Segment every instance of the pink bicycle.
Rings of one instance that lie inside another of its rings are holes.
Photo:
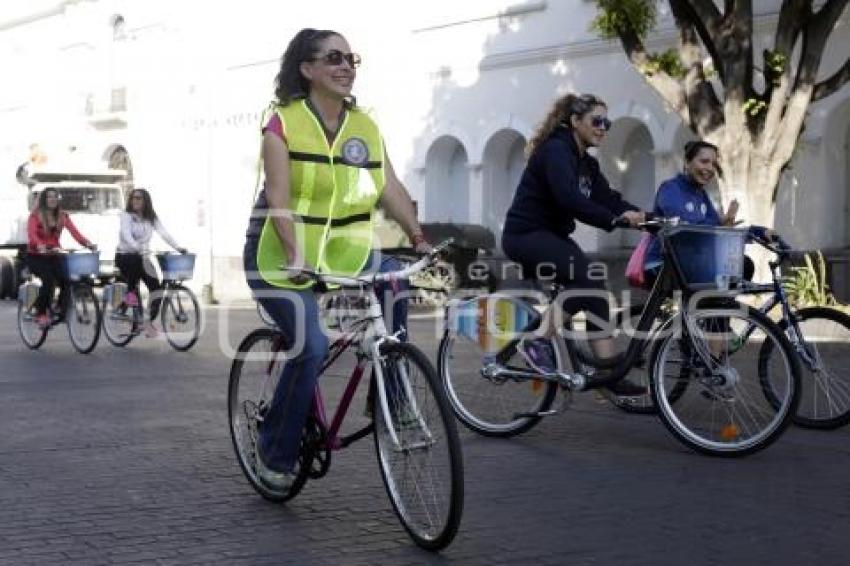
[[[260,480],[256,470],[257,434],[287,357],[284,336],[275,327],[253,330],[240,344],[231,369],[228,396],[230,430],[234,448],[241,468],[254,489],[269,501],[282,502],[295,498],[308,480],[322,478],[329,470],[332,454],[369,435],[373,436],[382,478],[394,510],[403,526],[417,545],[429,550],[440,550],[452,541],[459,527],[463,504],[463,467],[459,438],[449,405],[432,364],[416,346],[404,342],[387,331],[374,287],[376,282],[407,278],[432,264],[445,246],[438,246],[433,253],[399,271],[358,277],[346,277],[307,272],[320,285],[340,286],[327,303],[339,322],[328,356],[320,372],[320,378],[348,348],[356,348],[357,363],[331,420],[328,416],[318,384],[303,434],[294,484],[284,491],[276,491]],[[342,424],[362,378],[371,367],[373,377],[368,398],[372,417],[369,425],[347,436],[340,436]]]

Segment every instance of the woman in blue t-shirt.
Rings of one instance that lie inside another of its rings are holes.
[[[718,150],[716,146],[704,141],[690,141],[684,147],[684,171],[660,185],[656,195],[653,212],[656,216],[667,217],[678,217],[683,223],[712,226],[733,226],[740,223],[736,218],[739,205],[735,198],[731,201],[725,214],[720,214],[714,206],[705,188],[717,175],[723,175],[718,160]],[[653,281],[658,274],[663,261],[660,241],[654,237],[645,259],[644,267],[647,281]],[[753,279],[754,265],[751,259],[745,256],[744,277],[748,280]],[[762,235],[770,233],[767,229],[757,226],[750,226],[751,233]]]

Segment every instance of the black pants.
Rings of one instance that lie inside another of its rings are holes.
[[[553,280],[571,290],[589,291],[588,293],[572,295],[563,300],[564,311],[572,315],[579,311],[585,311],[604,321],[610,321],[610,311],[607,297],[603,297],[598,293],[606,291],[605,268],[591,269],[590,260],[577,244],[571,238],[559,236],[549,231],[543,230],[524,234],[503,233],[502,247],[508,258],[518,263],[522,267],[524,279]],[[587,329],[593,331],[601,330],[600,326],[588,320]]]
[[[64,314],[66,297],[65,279],[62,274],[60,258],[54,255],[45,255],[29,254],[26,260],[28,267],[42,282],[35,304],[36,314],[45,314],[54,296],[56,286],[60,285],[60,292],[58,306],[59,314]]]
[[[144,256],[136,253],[116,253],[115,258],[115,262],[121,273],[129,289],[139,293],[139,282],[142,280],[148,289],[150,298],[149,309],[149,318],[152,322],[158,315],[162,297],[160,292],[162,285],[158,278],[145,269]]]

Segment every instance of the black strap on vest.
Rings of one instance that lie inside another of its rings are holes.
[[[289,154],[290,159],[297,161],[311,162],[327,164],[331,163],[327,155],[290,151]],[[354,167],[369,169],[377,169],[382,166],[382,162],[378,161],[368,161],[363,164],[358,164],[350,163],[341,156],[333,156],[333,164],[342,164]]]
[[[331,227],[338,227],[347,225],[358,222],[371,221],[371,213],[366,213],[361,213],[345,217],[330,219]],[[300,216],[301,221],[306,224],[321,225],[325,225],[328,221],[327,217],[308,216]]]

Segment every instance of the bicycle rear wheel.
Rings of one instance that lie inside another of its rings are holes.
[[[787,339],[779,327],[764,315],[751,308],[740,305],[735,309],[723,308],[702,309],[679,315],[668,321],[667,325],[680,322],[683,316],[691,317],[692,324],[682,326],[681,332],[666,332],[653,351],[651,377],[653,401],[658,408],[661,420],[677,439],[699,452],[719,456],[742,456],[765,448],[777,439],[790,423],[799,399],[799,365]],[[759,350],[763,342],[771,342],[776,351],[769,364],[770,385],[777,397],[772,403],[763,392]],[[741,346],[738,338],[751,324],[754,329],[747,343]],[[681,390],[681,397],[671,399],[671,391]],[[710,368],[703,359],[711,355]]]
[[[822,307],[812,307],[799,310],[795,313],[803,342],[794,346],[803,348],[800,365],[802,372],[800,402],[794,417],[794,423],[802,427],[828,430],[835,429],[850,423],[850,349],[850,316],[834,309]],[[772,381],[769,377],[769,361],[776,352],[772,343],[767,342],[763,345],[761,354],[763,363],[760,372],[764,379],[765,393],[771,400],[776,401],[776,395],[771,388]],[[784,319],[780,325],[788,333],[788,323]]]
[[[495,381],[484,377],[482,371],[486,353],[480,345],[489,341],[475,338],[447,329],[439,345],[438,360],[440,379],[455,416],[468,428],[482,435],[496,437],[510,437],[526,432],[535,426],[541,419],[537,414],[550,409],[557,393],[557,385],[543,380],[516,381],[512,380]],[[516,351],[505,365],[527,369],[527,364]],[[551,345],[558,358],[557,344],[554,339]]]
[[[179,351],[186,351],[194,345],[200,333],[201,313],[198,302],[192,291],[180,284],[166,289],[161,312],[163,329],[167,340],[172,347]]]
[[[34,307],[27,308],[25,305],[18,303],[17,324],[20,335],[25,345],[31,349],[38,349],[45,341],[47,334],[47,329],[40,327],[35,320],[36,315]]]
[[[373,396],[374,436],[379,465],[386,489],[396,514],[415,543],[425,549],[434,551],[446,547],[456,535],[460,522],[463,504],[463,468],[460,444],[455,424],[434,370],[423,353],[412,345],[404,343],[386,343],[381,348],[379,363],[384,380],[384,394],[377,393]],[[381,398],[387,402],[385,409]]]
[[[79,352],[85,354],[90,353],[95,347],[99,338],[101,326],[101,313],[99,304],[91,286],[85,282],[70,285],[65,321],[67,325],[70,339],[75,349]]]
[[[137,335],[135,309],[138,307],[130,307],[123,303],[117,307],[113,306],[105,295],[103,302],[102,311],[102,326],[104,334],[108,341],[113,345],[119,347],[126,346]]]
[[[281,337],[278,331],[264,328],[251,332],[239,346],[231,368],[228,391],[228,405],[229,429],[234,450],[241,469],[254,489],[267,500],[280,503],[292,499],[300,492],[307,480],[312,458],[304,466],[304,457],[300,458],[296,467],[296,477],[292,485],[286,490],[275,490],[259,479],[257,472],[257,441],[258,429],[276,388],[286,356],[281,350]],[[309,455],[304,452],[305,447],[302,443],[302,456]]]

